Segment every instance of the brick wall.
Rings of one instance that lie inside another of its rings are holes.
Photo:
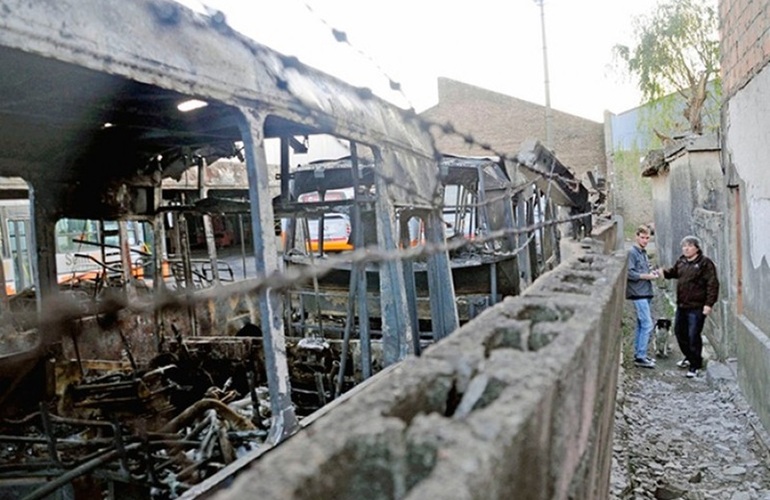
[[[770,2],[755,0],[720,0],[719,5],[721,24],[721,62],[724,94],[726,98],[731,96],[748,82],[770,59]]]
[[[421,113],[426,119],[440,123],[451,122],[457,131],[471,134],[477,141],[489,143],[494,149],[512,155],[518,152],[523,142],[530,139],[537,139],[545,143],[545,107],[540,105],[446,78],[439,78],[439,104]],[[603,124],[555,110],[552,112],[553,150],[561,161],[579,176],[588,171],[606,172],[606,161]],[[460,137],[455,135],[445,135],[439,131],[433,130],[438,148],[443,153],[462,155],[489,155],[490,153],[477,146],[468,144]]]
[[[767,285],[770,281],[770,235],[767,230],[766,202],[770,185],[767,174],[767,166],[770,162],[767,138],[770,127],[770,102],[767,97],[770,92],[770,7],[767,0],[720,0],[722,67],[725,100],[722,110],[723,149],[722,162],[729,188],[725,234],[727,259],[723,266],[729,274],[723,288],[728,297],[722,308],[726,338],[720,340],[728,355],[736,353],[738,364],[738,381],[743,394],[766,428],[770,430],[770,393],[766,384],[770,374],[770,310],[767,306]],[[700,219],[707,222],[714,217],[710,214],[701,214]]]

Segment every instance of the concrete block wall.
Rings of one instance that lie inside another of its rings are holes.
[[[770,429],[770,390],[767,383],[770,378],[770,338],[766,332],[761,329],[746,316],[738,316],[736,323],[736,346],[738,361],[738,379],[741,390],[766,429]]]
[[[234,483],[214,496],[219,499],[259,498],[264,499],[394,499],[452,498],[457,499],[527,499],[608,498],[614,412],[621,339],[620,330],[625,284],[625,254],[603,255],[599,243],[544,275],[520,297],[509,297],[428,350],[419,358],[411,358],[371,379],[365,388],[337,405],[307,427],[267,453],[234,479]]]

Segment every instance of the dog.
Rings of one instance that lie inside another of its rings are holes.
[[[655,345],[655,350],[657,357],[666,358],[669,356],[669,338],[671,333],[672,319],[662,318],[656,320],[655,327],[655,334],[653,338]]]

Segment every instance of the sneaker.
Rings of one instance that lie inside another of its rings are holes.
[[[689,369],[686,374],[685,376],[688,378],[694,378],[698,376],[698,372],[699,373],[697,369]]]
[[[688,368],[690,365],[689,361],[685,358],[676,363],[676,366],[683,369],[686,368]]]
[[[634,360],[634,364],[639,367],[648,368],[655,368],[655,365],[656,366],[654,361],[648,358],[637,358]]]

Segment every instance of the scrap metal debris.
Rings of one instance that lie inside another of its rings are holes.
[[[113,488],[129,485],[144,488],[149,498],[160,499],[175,498],[195,484],[215,473],[247,452],[263,444],[268,434],[270,411],[267,388],[254,385],[257,350],[253,348],[255,338],[201,338],[169,343],[169,350],[153,359],[145,370],[134,370],[129,366],[104,373],[81,367],[63,366],[58,369],[56,399],[41,404],[37,410],[20,418],[0,420],[0,479],[35,485],[26,498],[42,498],[71,482],[77,496],[95,487],[92,478],[113,483]]]

